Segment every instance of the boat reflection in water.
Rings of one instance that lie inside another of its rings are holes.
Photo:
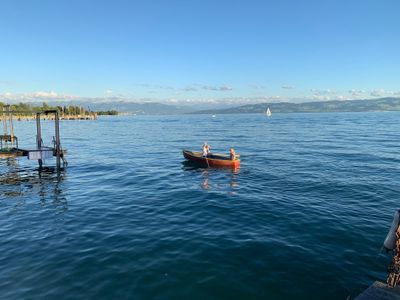
[[[182,168],[185,172],[192,173],[192,178],[199,178],[201,182],[200,184],[201,188],[205,190],[222,191],[226,191],[230,195],[235,195],[236,193],[235,189],[239,187],[238,181],[240,170],[240,168],[204,168],[192,163],[189,161],[182,161]]]
[[[59,212],[66,212],[68,209],[67,200],[61,189],[65,174],[62,172],[57,172],[55,167],[51,168],[45,167],[40,173],[36,168],[22,167],[19,164],[18,159],[12,158],[7,158],[5,159],[0,159],[0,198],[5,200],[3,203],[11,210],[21,206],[25,205],[27,201],[31,202],[33,200],[38,199],[43,208],[51,206]]]

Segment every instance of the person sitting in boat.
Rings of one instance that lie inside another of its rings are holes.
[[[203,157],[207,157],[209,155],[210,151],[210,146],[206,143],[208,142],[204,142],[203,146],[202,150],[203,148]]]
[[[230,148],[230,159],[232,160],[236,160],[239,156],[240,158],[240,155],[235,153],[235,152],[234,148]]]

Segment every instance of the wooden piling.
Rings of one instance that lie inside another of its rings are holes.
[[[41,150],[42,141],[41,134],[41,128],[40,117],[40,113],[36,113],[36,118],[37,136],[37,149],[40,150]],[[39,158],[38,161],[39,166],[39,170],[41,170],[43,165],[43,162],[41,158]]]
[[[3,105],[3,109],[2,118],[3,122],[4,134],[5,136],[8,135],[7,125],[6,114],[6,109]]]
[[[14,146],[14,140],[15,140],[14,136],[13,123],[13,119],[10,106],[8,106],[8,110],[9,122],[11,141],[11,145]]]
[[[61,170],[60,169],[61,161],[60,163],[61,156],[60,141],[59,122],[59,118],[58,111],[56,111],[55,114],[55,130],[56,156],[56,162],[57,170]]]

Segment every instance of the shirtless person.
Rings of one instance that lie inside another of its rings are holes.
[[[208,142],[204,142],[202,150],[203,150],[203,157],[207,157],[210,152],[210,146],[206,143]]]
[[[240,158],[240,155],[235,153],[235,152],[234,148],[230,148],[230,159],[232,160],[236,160],[239,156]]]

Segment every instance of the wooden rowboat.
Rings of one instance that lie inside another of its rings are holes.
[[[240,161],[239,159],[233,160],[232,161],[228,155],[220,154],[210,154],[206,157],[202,157],[202,152],[196,152],[187,150],[183,150],[183,156],[188,160],[195,163],[205,167],[220,167],[239,168],[240,166]]]

